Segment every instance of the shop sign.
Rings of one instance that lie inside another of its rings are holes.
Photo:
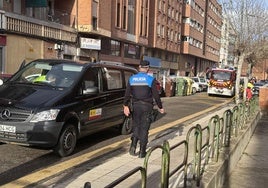
[[[81,49],[85,49],[100,50],[101,48],[101,41],[100,39],[86,38],[82,38],[81,36],[80,41],[80,47]]]

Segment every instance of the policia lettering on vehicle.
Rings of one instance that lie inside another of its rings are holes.
[[[130,112],[129,105],[132,100],[132,112],[131,110],[133,121],[133,133],[131,139],[132,140],[129,152],[132,156],[136,154],[136,147],[139,140],[140,147],[139,158],[144,158],[146,154],[146,148],[148,141],[148,132],[150,127],[153,108],[153,101],[157,104],[160,113],[164,113],[164,110],[162,104],[156,85],[156,79],[153,77],[147,74],[149,70],[149,61],[144,60],[140,62],[139,69],[139,73],[136,74],[130,77],[128,83],[125,94],[124,103],[124,115],[129,116]]]

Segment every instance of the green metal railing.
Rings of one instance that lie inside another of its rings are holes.
[[[161,177],[160,181],[161,188],[169,188],[169,179],[176,174],[183,173],[182,183],[185,188],[187,184],[195,182],[196,186],[200,186],[201,177],[204,171],[205,166],[210,162],[208,161],[218,162],[220,151],[223,147],[230,147],[230,141],[233,136],[237,137],[240,130],[244,129],[249,120],[255,116],[258,111],[258,104],[257,97],[253,97],[250,102],[244,102],[237,105],[232,108],[225,111],[224,112],[222,117],[216,115],[210,118],[208,125],[203,128],[199,123],[188,130],[186,137],[186,139],[170,147],[169,142],[165,140],[162,145],[158,145],[151,148],[147,153],[143,165],[135,168],[114,181],[105,187],[106,188],[114,187],[138,172],[141,172],[141,187],[146,188],[147,184],[147,173],[149,162],[148,162],[152,153],[156,150],[160,149],[162,151],[161,170]],[[170,171],[170,154],[173,149],[184,146],[184,156],[182,162],[176,166],[176,168]],[[90,188],[91,186],[90,182],[86,182],[83,188]],[[192,161],[189,160],[189,153],[192,151],[194,155]],[[192,173],[192,179],[188,174],[190,170]],[[190,142],[193,142],[193,147],[190,147]]]

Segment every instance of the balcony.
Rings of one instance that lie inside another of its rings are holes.
[[[76,17],[73,15],[65,11],[59,10],[53,10],[53,14],[48,14],[46,19],[49,21],[61,24],[66,26],[73,27],[74,29],[76,21]]]
[[[16,33],[33,36],[33,37],[37,37],[62,41],[71,42],[76,42],[77,38],[77,33],[75,29],[71,27],[66,26],[59,23],[46,21],[29,17],[12,13],[3,11],[0,11],[0,30],[5,32],[8,33]],[[52,18],[55,19],[56,17]]]

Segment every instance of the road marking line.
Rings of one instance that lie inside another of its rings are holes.
[[[63,162],[46,168],[30,174],[13,181],[2,186],[3,188],[7,188],[11,187],[14,188],[18,188],[25,187],[43,180],[73,167],[83,163],[95,157],[99,156],[103,154],[103,151],[111,151],[117,148],[126,142],[130,142],[130,138],[125,138],[127,139],[122,140],[110,145],[108,145],[104,147],[82,155],[68,160]],[[226,102],[218,104],[207,109],[185,117],[169,123],[163,125],[159,127],[153,129],[149,131],[149,135],[152,135],[169,128],[196,117],[210,111],[230,102],[231,101],[226,101]]]

